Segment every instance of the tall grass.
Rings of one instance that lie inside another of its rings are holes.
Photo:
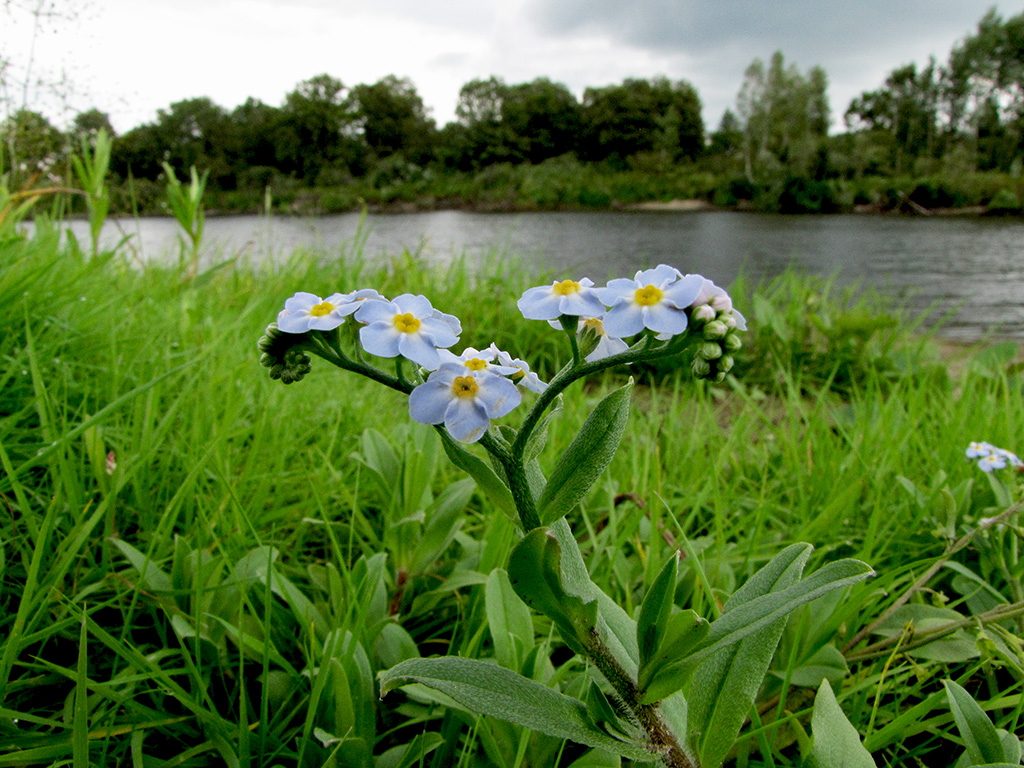
[[[401,397],[317,363],[307,379],[284,388],[258,367],[255,340],[294,290],[328,292],[373,286],[390,295],[412,290],[462,319],[467,346],[495,342],[550,374],[565,353],[546,324],[522,322],[513,302],[536,278],[508,261],[473,273],[461,262],[441,271],[401,255],[386,268],[367,268],[355,247],[338,255],[298,253],[282,264],[223,268],[186,280],[181,269],[131,265],[114,252],[85,260],[43,223],[32,237],[0,242],[0,765],[567,765],[584,757],[580,748],[444,707],[426,690],[377,699],[374,674],[409,656],[451,653],[536,665],[536,677],[576,692],[588,672],[540,662],[558,637],[536,616],[511,644],[494,635],[494,603],[503,587],[488,574],[504,565],[515,537],[512,525],[442,460],[433,432],[409,423]],[[962,748],[940,684],[951,677],[970,689],[999,727],[1020,733],[1024,671],[1002,626],[969,624],[939,646],[902,654],[902,625],[846,647],[997,501],[963,452],[968,440],[984,440],[1020,451],[1024,396],[1020,370],[989,352],[966,349],[961,373],[952,376],[931,342],[908,335],[909,319],[884,315],[881,301],[837,293],[828,283],[790,275],[738,298],[752,328],[734,380],[713,389],[688,380],[684,371],[645,371],[622,448],[595,492],[574,514],[595,580],[631,611],[673,548],[685,553],[680,599],[711,614],[745,578],[788,542],[812,541],[821,560],[842,554],[869,561],[880,575],[860,589],[811,606],[792,617],[736,759],[738,765],[798,765],[815,677],[831,676],[841,704],[880,765],[949,765]],[[975,615],[1014,598],[997,550],[979,536],[911,598],[910,607]],[[622,370],[569,397],[551,427],[550,457],[565,447],[591,406],[627,372]]]

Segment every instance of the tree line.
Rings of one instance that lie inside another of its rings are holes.
[[[178,101],[159,111],[155,120],[115,137],[110,170],[122,183],[158,180],[165,162],[181,176],[193,166],[208,172],[211,190],[262,193],[264,189],[356,187],[370,189],[415,182],[424,190],[441,174],[482,174],[496,166],[535,166],[559,162],[620,172],[677,173],[684,167],[713,177],[699,192],[726,204],[761,198],[776,206],[814,209],[844,188],[871,189],[860,180],[906,176],[954,179],[973,172],[995,172],[1018,178],[1024,156],[1024,13],[1004,19],[993,9],[952,49],[946,63],[907,64],[894,69],[879,88],[858,95],[843,113],[844,131],[831,133],[827,74],[820,66],[801,72],[778,52],[766,63],[757,59],[747,68],[734,107],[725,112],[716,131],[705,131],[698,92],[689,82],[665,78],[629,79],[617,84],[587,88],[579,100],[565,85],[543,78],[511,85],[496,77],[473,80],[461,88],[454,121],[438,129],[411,80],[390,75],[374,83],[349,86],[327,73],[300,82],[277,107],[253,98],[229,111],[205,97]],[[10,172],[15,180],[55,166],[100,128],[112,133],[108,117],[95,109],[77,115],[68,131],[60,131],[38,113],[23,108],[1,124]]]

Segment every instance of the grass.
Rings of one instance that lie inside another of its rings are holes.
[[[537,677],[579,694],[588,673],[561,660],[557,635],[541,616],[526,616],[513,643],[496,643],[490,632],[502,586],[488,584],[515,542],[513,526],[443,459],[434,434],[409,422],[401,396],[318,364],[304,381],[284,388],[257,365],[256,339],[292,292],[376,287],[384,293],[419,292],[462,319],[465,345],[497,343],[549,375],[566,353],[546,324],[521,321],[513,301],[536,279],[506,260],[472,273],[463,263],[438,271],[404,254],[383,270],[363,266],[357,246],[338,254],[297,254],[280,265],[222,267],[187,282],[181,269],[130,265],[116,253],[85,259],[44,223],[33,238],[0,240],[0,765],[264,766],[377,765],[572,765],[582,748],[443,706],[427,689],[377,700],[375,674],[410,656],[452,653],[529,665]],[[713,388],[688,380],[683,370],[641,370],[634,409],[619,455],[572,521],[595,578],[631,612],[673,549],[684,550],[679,600],[708,616],[758,567],[789,542],[808,541],[817,546],[810,568],[841,555],[866,560],[879,575],[862,586],[808,606],[790,620],[754,717],[734,752],[737,766],[798,766],[816,684],[829,675],[841,705],[880,766],[951,765],[963,749],[941,682],[951,678],[968,688],[998,727],[1019,734],[1024,716],[1018,620],[968,625],[939,642],[902,652],[913,639],[900,625],[858,638],[979,519],[998,510],[994,491],[962,453],[970,439],[1021,451],[1024,380],[1008,359],[981,348],[952,376],[930,340],[876,296],[838,292],[829,282],[789,275],[771,284],[733,289],[752,329],[732,380]],[[1020,599],[1013,528],[991,528],[941,565],[896,619],[942,610],[968,618]],[[618,371],[567,397],[541,462],[549,467],[598,399],[628,375]]]

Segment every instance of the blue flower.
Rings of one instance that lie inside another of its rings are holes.
[[[344,317],[355,310],[346,311],[346,297],[338,292],[323,299],[311,293],[298,292],[286,300],[284,309],[278,314],[277,321],[278,330],[288,333],[299,334],[314,330],[331,330],[344,323]]]
[[[507,375],[516,373],[518,369],[500,361],[497,365],[493,362],[498,354],[502,354],[493,344],[486,349],[481,351],[471,347],[467,347],[460,356],[444,349],[438,350],[442,365],[449,363],[460,364],[470,371],[486,371],[501,375]]]
[[[1024,462],[1015,454],[1008,450],[997,447],[987,442],[971,442],[965,452],[965,456],[970,459],[977,459],[978,467],[987,473],[997,469],[1002,469],[1009,465],[1015,468],[1024,468]]]
[[[525,319],[554,320],[563,315],[587,316],[600,315],[605,310],[590,279],[584,278],[578,281],[568,280],[556,281],[550,286],[541,286],[528,289],[516,303]]]
[[[454,439],[464,442],[476,442],[486,433],[491,419],[506,415],[521,403],[521,393],[510,380],[485,370],[473,371],[458,363],[445,363],[430,375],[426,381],[411,392],[409,400],[410,417],[417,422],[427,424],[443,424]]]
[[[522,359],[512,358],[510,354],[499,349],[492,343],[487,351],[493,352],[500,366],[509,369],[506,374],[516,384],[536,393],[542,393],[548,386],[545,382],[541,381],[536,373],[531,371],[529,364]]]
[[[403,356],[430,370],[435,369],[442,363],[437,349],[450,347],[459,340],[453,328],[460,327],[457,319],[434,310],[429,301],[422,295],[402,294],[391,301],[363,301],[356,311],[354,318],[365,326],[360,329],[360,341],[366,352],[383,357]]]
[[[686,310],[699,295],[705,278],[699,275],[682,276],[678,270],[666,265],[660,265],[654,269],[637,272],[634,279],[622,278],[611,280],[605,288],[596,291],[600,299],[610,308],[603,318],[603,328],[611,337],[622,339],[636,335],[646,328],[669,337],[684,333],[688,322]]]

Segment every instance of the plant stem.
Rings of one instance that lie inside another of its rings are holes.
[[[649,742],[659,750],[663,763],[670,768],[698,768],[681,746],[676,736],[663,718],[658,704],[643,704],[639,703],[640,693],[633,679],[604,645],[596,631],[592,629],[586,655],[617,692],[620,698],[629,708],[647,735]]]

